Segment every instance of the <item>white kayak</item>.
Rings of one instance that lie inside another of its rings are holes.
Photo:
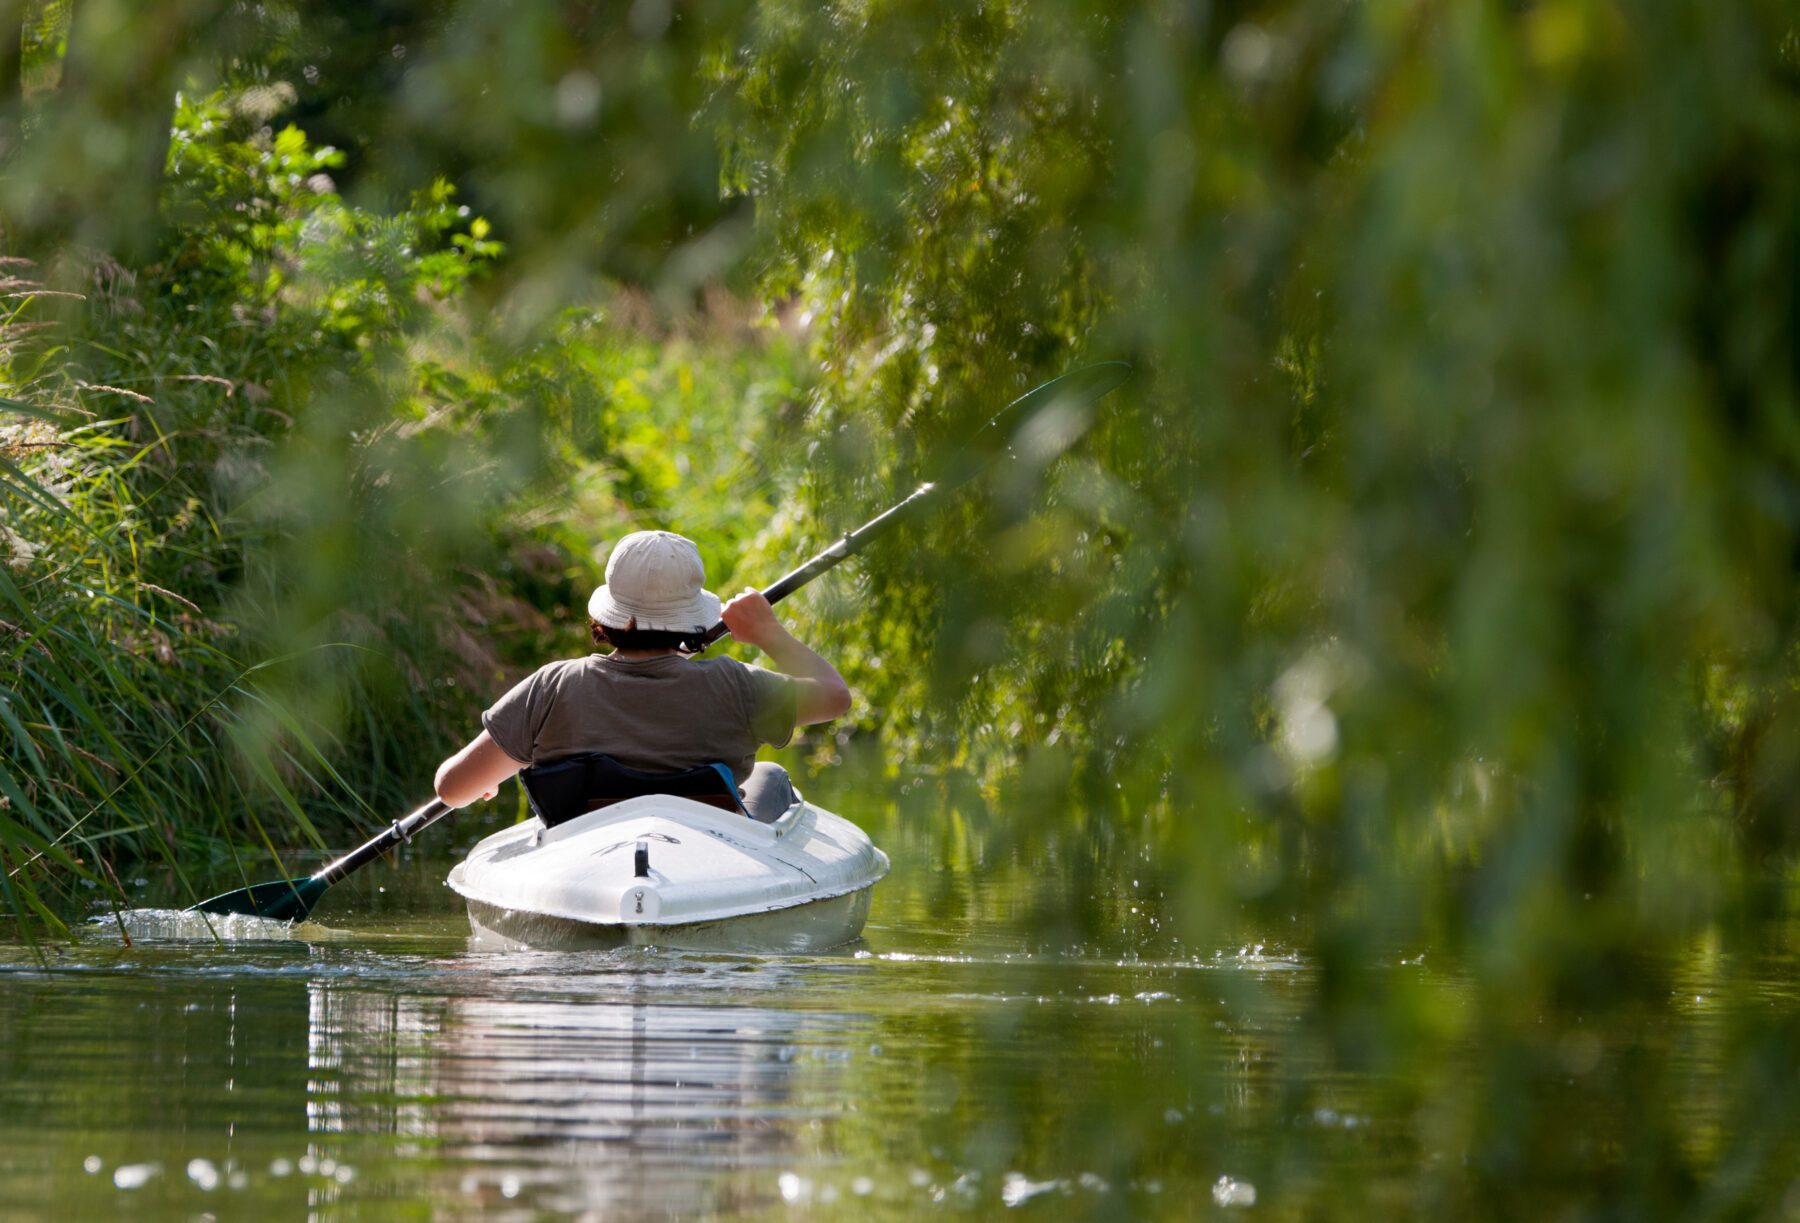
[[[675,948],[801,953],[839,946],[860,936],[869,908],[871,889],[889,870],[889,859],[856,824],[801,799],[772,824],[671,795],[647,795],[624,800],[548,828],[537,817],[494,834],[479,842],[448,876],[448,885],[466,899],[476,940],[493,946],[598,947],[641,945]]]

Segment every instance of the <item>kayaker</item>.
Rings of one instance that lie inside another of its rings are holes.
[[[438,797],[453,808],[496,795],[499,785],[523,768],[586,753],[606,753],[628,767],[650,773],[671,773],[719,762],[729,767],[750,814],[770,820],[793,803],[792,785],[780,765],[754,761],[759,745],[784,746],[797,726],[829,721],[849,711],[851,690],[831,664],[788,632],[759,591],[747,590],[724,605],[705,586],[704,565],[694,542],[670,531],[643,531],[622,538],[609,556],[604,582],[588,600],[589,628],[595,643],[612,651],[548,663],[516,685],[482,714],[483,731],[440,766],[435,779]],[[691,644],[721,617],[735,639],[763,650],[780,674],[730,658],[696,659]]]

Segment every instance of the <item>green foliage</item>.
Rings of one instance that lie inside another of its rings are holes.
[[[331,663],[257,674],[269,705],[231,704],[255,744],[319,743],[271,773],[335,762],[352,792],[398,803],[513,661],[571,650],[581,591],[614,532],[653,523],[698,533],[714,571],[761,579],[907,491],[1017,392],[1093,356],[1128,356],[1141,376],[1091,416],[1025,435],[983,486],[794,603],[804,634],[830,643],[862,697],[857,729],[885,742],[910,778],[994,803],[982,850],[1101,877],[1123,870],[1171,898],[1180,938],[1206,948],[1244,920],[1297,933],[1317,971],[1292,1063],[1390,1073],[1400,1113],[1454,1133],[1465,1164],[1419,1171],[1412,1200],[1505,1212],[1727,1214],[1772,1209],[1797,1128],[1792,1106],[1749,1089],[1791,1067],[1792,1016],[1752,1008],[1756,943],[1791,896],[1800,832],[1800,616],[1794,216],[1800,215],[1793,19],[1776,4],[1506,3],[880,3],[596,7],[526,1],[406,9],[403,70],[361,16],[268,6],[266,58],[216,55],[178,112],[160,262],[92,265],[89,330],[42,354],[38,409],[78,396],[99,422],[48,440],[132,456],[80,470],[125,489],[74,520],[30,492],[51,457],[26,451],[7,508],[21,607],[66,626],[83,590],[167,586],[239,635],[207,647],[237,665],[297,651]],[[1705,952],[1734,1011],[1712,1141],[1692,1140],[1677,1069],[1626,1050],[1597,1063],[1589,1145],[1562,1144],[1568,1043],[1591,1017],[1617,1033],[1670,1021],[1683,958]],[[305,105],[363,116],[355,165],[277,125],[289,102],[268,67],[317,66],[319,37],[365,32],[319,79],[375,81],[340,109],[309,78]],[[56,140],[114,121],[118,97],[81,79],[0,198],[31,218],[52,213]],[[1425,948],[1464,967],[1468,996],[1385,995],[1374,966]],[[675,323],[721,281],[766,302],[762,325]],[[93,700],[65,717],[19,682],[38,754],[103,717]],[[82,815],[73,792],[0,837],[24,852]],[[117,707],[198,708],[208,683],[168,698],[130,669]],[[43,540],[62,544],[117,585],[58,588]],[[1297,1068],[1278,1084],[1288,1116],[1305,1114],[1320,1087]],[[1284,1211],[1353,1210],[1300,1177]],[[1043,923],[1075,933],[1112,911],[1076,903]],[[440,178],[455,180],[507,241],[461,214]],[[1100,1089],[1069,1109],[1143,1120]],[[148,631],[119,610],[92,643]],[[159,738],[105,752],[121,775]]]
[[[166,856],[184,880],[194,863],[177,853],[199,839],[247,833],[263,844],[317,834],[294,792],[355,803],[302,727],[258,757],[266,789],[235,765],[258,716],[287,721],[236,649],[240,632],[180,592],[229,542],[153,416],[132,410],[149,398],[128,389],[83,383],[28,350],[16,315],[4,339],[8,381],[29,397],[0,404],[10,423],[0,428],[0,536],[9,550],[1,570],[0,719],[6,745],[0,780],[7,900],[61,926],[38,895],[45,876],[60,889],[79,883],[111,890],[117,884],[107,860],[153,853]],[[204,813],[198,825],[176,816],[182,812]]]
[[[8,760],[0,791],[20,822],[4,826],[16,910],[85,880],[111,886],[99,859],[160,853],[213,877],[219,850],[253,843],[270,849],[382,819],[420,799],[436,761],[475,730],[474,712],[504,685],[506,665],[586,648],[579,610],[596,569],[595,538],[647,517],[712,516],[715,571],[729,566],[716,541],[738,539],[769,511],[763,496],[718,505],[726,480],[685,480],[687,471],[752,472],[759,424],[802,378],[786,345],[726,310],[685,338],[606,321],[610,313],[648,319],[630,297],[576,311],[531,345],[483,333],[460,304],[468,287],[503,248],[441,181],[392,215],[347,205],[323,177],[340,159],[290,128],[272,132],[256,98],[219,94],[181,102],[170,152],[168,246],[161,261],[136,273],[102,258],[90,263],[87,301],[73,316],[1,325],[12,386],[0,526],[6,543]],[[745,403],[759,415],[720,427]],[[269,871],[258,853],[237,874]]]
[[[1110,18],[1079,5],[986,6],[947,21],[905,4],[818,22],[804,6],[764,6],[745,53],[721,64],[728,183],[757,197],[775,292],[797,293],[813,320],[824,380],[809,429],[839,472],[806,485],[822,513],[902,487],[980,411],[1099,340],[1138,356],[1148,375],[1130,401],[1109,404],[1086,451],[1045,470],[1003,473],[977,533],[960,521],[927,542],[982,559],[879,582],[853,639],[905,620],[907,642],[933,645],[954,677],[992,661],[969,712],[1072,741],[1107,771],[1232,808],[1247,804],[1288,829],[1294,887],[1339,837],[1413,846],[1434,864],[1470,853],[1493,861],[1532,809],[1571,836],[1535,867],[1609,879],[1636,905],[1670,887],[1693,894],[1684,839],[1713,803],[1696,682],[1725,657],[1791,689],[1793,604],[1783,560],[1794,536],[1744,491],[1792,484],[1794,385],[1780,337],[1791,336],[1791,123],[1782,124],[1778,29],[1754,11],[1658,19],[1629,41],[1593,6],[1566,3],[1509,16],[1477,6],[1405,20],[1304,3],[1219,21],[1156,6]],[[1473,764],[1499,771],[1511,816],[1443,815],[1442,802]],[[915,718],[928,704],[888,671],[870,679],[883,722]],[[1707,50],[1665,75],[1661,57],[1689,40]],[[1421,863],[1392,854],[1401,877]]]
[[[1477,1146],[1542,1135],[1546,1147],[1476,1173],[1497,1194],[1521,1168],[1559,1167],[1555,1125],[1523,1070],[1548,1058],[1528,1024],[1548,1007],[1626,1014],[1663,987],[1634,957],[1764,915],[1786,892],[1799,843],[1795,753],[1780,742],[1795,710],[1796,389],[1793,366],[1796,181],[1791,31],[1771,6],[1661,10],[1568,1],[1529,6],[983,6],[948,16],[925,5],[763,6],[743,52],[719,63],[728,182],[755,197],[772,267],[765,282],[813,317],[822,378],[807,432],[835,470],[802,483],[810,524],[903,490],[981,411],[1093,351],[1134,357],[1146,376],[1096,418],[1086,443],[997,472],[987,504],[920,532],[830,633],[848,642],[869,714],[915,754],[1028,766],[1079,786],[1076,803],[1025,784],[1010,805],[1028,852],[1141,837],[1201,946],[1245,909],[1272,923],[1307,914],[1325,977],[1311,1021],[1327,1047],[1390,1066],[1448,1054],[1369,987],[1378,947],[1431,946],[1470,964],[1478,1002],[1447,1037],[1480,1039],[1495,1071],[1489,1088],[1419,1103],[1461,1112]],[[1614,1119],[1613,1141],[1694,1170],[1672,1084],[1648,1067],[1632,1086],[1667,1105]]]
[[[432,302],[453,296],[502,251],[487,222],[456,203],[454,189],[440,178],[414,196],[406,210],[391,216],[345,205],[329,173],[343,165],[345,157],[331,146],[315,147],[291,124],[276,132],[261,123],[266,108],[292,100],[292,91],[267,88],[178,99],[169,168],[169,251],[162,274],[171,297],[208,302],[231,298],[242,310],[266,310],[280,303],[285,324],[296,330],[318,328],[352,346],[376,337],[390,340],[425,321]]]

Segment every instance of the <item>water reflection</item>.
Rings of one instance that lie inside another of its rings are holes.
[[[616,1216],[709,1214],[741,1209],[761,1193],[724,1174],[747,1167],[778,1169],[798,1153],[807,1127],[843,1100],[847,1040],[866,1021],[845,1013],[745,1004],[744,996],[772,991],[778,1003],[793,969],[744,963],[689,961],[622,954],[544,957],[533,967],[491,976],[505,958],[475,955],[458,965],[477,992],[413,995],[375,991],[355,982],[319,978],[309,985],[307,1121],[314,1161],[341,1165],[374,1134],[388,1137],[398,1158],[431,1150],[438,1173],[435,1196],[480,1204]],[[692,999],[695,984],[721,985],[719,1002]],[[664,1001],[671,987],[681,988],[684,1001]]]
[[[1794,1034],[1796,924],[1771,925],[1765,959],[1734,959],[1702,945],[1673,961],[1649,957],[1605,966],[1637,990],[1631,1005],[1523,994],[1511,1012],[1475,991],[1452,949],[1433,944],[1391,948],[1328,970],[1303,925],[1246,925],[1200,948],[1174,944],[1133,875],[1086,901],[1123,932],[1104,937],[1039,923],[1032,889],[1078,886],[1022,860],[941,889],[934,822],[885,828],[898,865],[879,893],[866,947],[837,956],[765,958],[647,951],[490,953],[470,946],[466,914],[440,886],[446,864],[421,860],[345,882],[316,925],[219,939],[187,920],[129,913],[135,943],[124,946],[110,920],[77,945],[43,955],[0,939],[0,1218],[542,1218],[849,1217],[880,1220],[1035,1211],[1038,1218],[1329,1218],[1602,1215],[1601,1198],[1643,1151],[1684,1175],[1715,1166],[1782,1125]],[[1730,1050],[1747,1032],[1766,1042],[1766,1058],[1733,1069]],[[1363,1006],[1360,1028],[1318,1022],[1328,996],[1340,1015]],[[1774,1212],[1792,1177],[1758,1190]]]
[[[1279,1207],[1284,1186],[1263,1136],[1302,1136],[1317,1167],[1363,1166],[1359,1150],[1391,1121],[1349,1078],[1311,1095],[1293,1091],[1294,1064],[1282,1056],[1315,975],[1306,960],[1251,941],[1191,952],[1167,941],[1043,927],[1018,899],[1045,878],[1022,862],[941,898],[936,852],[891,829],[906,863],[882,887],[867,946],[830,956],[759,957],[646,950],[496,953],[470,944],[466,914],[441,886],[445,863],[416,860],[345,881],[314,925],[219,938],[176,917],[134,913],[132,946],[106,926],[54,967],[0,955],[0,1202],[41,1217],[56,1203],[77,1218],[391,1217],[398,1209],[438,1218],[718,1218],[799,1212],[897,1220],[954,1210],[987,1215],[1015,1206],[1045,1216],[1175,1217],[1215,1199],[1221,1175],[1258,1191],[1258,1212]],[[1131,876],[1100,901],[1124,920],[1147,902]]]

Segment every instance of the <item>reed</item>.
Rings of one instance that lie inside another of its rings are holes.
[[[246,325],[226,308],[196,314],[103,265],[84,278],[91,290],[75,311],[20,277],[21,305],[0,329],[0,600],[0,843],[6,908],[27,927],[65,934],[68,916],[97,901],[123,903],[118,878],[160,861],[188,898],[289,870],[280,859],[356,838],[424,795],[434,763],[478,726],[476,712],[526,666],[587,648],[578,611],[608,538],[643,524],[681,526],[699,535],[722,584],[746,539],[771,518],[778,493],[756,450],[764,420],[801,395],[804,362],[794,346],[701,324],[676,333],[642,320],[615,325],[601,308],[570,313],[529,351],[467,342],[460,314],[446,309],[427,329],[375,328],[376,340],[406,354],[337,378],[342,343],[295,339],[309,320],[288,303]],[[769,410],[732,429],[721,425],[747,399]]]
[[[192,869],[210,856],[198,849],[232,843],[219,834],[247,826],[268,846],[318,838],[317,829],[293,795],[296,778],[333,778],[329,762],[304,732],[278,743],[250,777],[230,746],[245,739],[253,716],[287,716],[240,654],[240,630],[218,615],[222,584],[206,557],[229,544],[193,471],[175,460],[175,439],[158,426],[158,397],[221,394],[223,376],[171,373],[125,386],[83,377],[65,342],[45,341],[38,288],[14,275],[11,291],[25,294],[0,326],[0,362],[11,393],[0,405],[0,703],[0,843],[6,903],[15,914],[31,913],[58,932],[72,901],[96,891],[118,898],[113,859],[161,858],[187,886]],[[295,818],[276,836],[267,825],[272,797]],[[194,812],[211,812],[212,825],[191,819]]]

